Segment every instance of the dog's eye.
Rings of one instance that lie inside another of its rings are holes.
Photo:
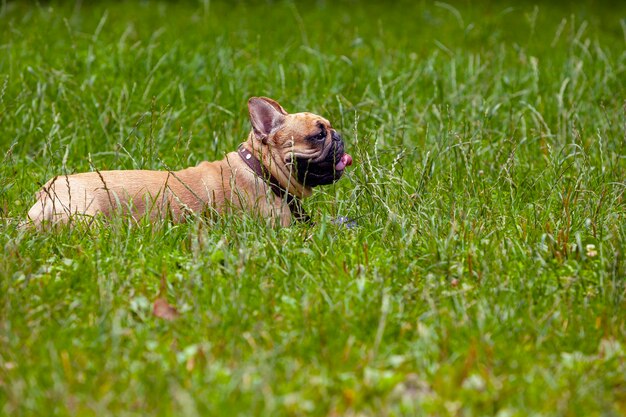
[[[326,139],[327,135],[327,129],[321,124],[317,124],[320,129],[320,133],[308,137],[308,140],[319,142],[319,141],[323,141]]]

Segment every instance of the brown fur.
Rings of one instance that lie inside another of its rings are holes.
[[[218,213],[243,210],[264,218],[270,218],[285,226],[291,223],[291,213],[287,205],[269,189],[268,185],[256,176],[236,152],[230,152],[220,161],[202,162],[197,166],[173,172],[140,170],[102,171],[58,176],[47,182],[37,195],[37,201],[28,213],[29,219],[38,226],[44,223],[65,223],[70,219],[88,219],[98,214],[110,216],[116,213],[126,213],[137,219],[147,215],[153,220],[170,215],[174,221],[183,221],[188,214],[214,210]],[[330,131],[331,125],[326,119],[311,113],[288,114],[277,102],[266,98],[252,98],[249,102],[253,130],[244,144],[291,194],[303,198],[311,195],[311,188],[299,183],[290,163],[294,156],[318,155],[330,142],[330,134],[321,148],[305,139],[320,130],[320,122]]]

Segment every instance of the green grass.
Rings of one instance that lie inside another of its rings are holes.
[[[626,414],[626,203],[626,6],[592,1],[571,5],[493,2],[433,3],[287,2],[223,3],[108,2],[42,3],[0,2],[0,369],[0,414],[9,416],[286,415],[355,416],[617,416]],[[41,184],[54,175],[97,169],[176,169],[219,158],[242,142],[249,129],[245,100],[254,94],[277,98],[288,111],[309,110],[326,116],[343,134],[356,163],[337,185],[319,189],[305,204],[317,225],[275,229],[251,219],[231,217],[183,224],[130,224],[124,220],[42,233],[18,227]],[[182,314],[171,323],[151,315],[162,277],[166,278],[165,296]],[[358,218],[358,227],[350,230],[330,223],[338,215]]]

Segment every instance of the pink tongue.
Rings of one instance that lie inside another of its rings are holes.
[[[351,155],[347,154],[349,153],[344,153],[339,162],[336,164],[335,169],[336,171],[340,171],[344,169],[347,166],[351,166],[353,161]]]

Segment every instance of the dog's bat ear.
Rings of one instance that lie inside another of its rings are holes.
[[[271,105],[278,111],[282,114],[284,115],[288,115],[288,114],[280,104],[276,101],[270,98],[266,97],[259,97],[259,99],[263,100],[270,104]]]
[[[251,122],[255,135],[265,143],[266,143],[269,135],[277,128],[283,124],[287,112],[274,100],[263,97],[251,97],[248,102],[249,113]]]

